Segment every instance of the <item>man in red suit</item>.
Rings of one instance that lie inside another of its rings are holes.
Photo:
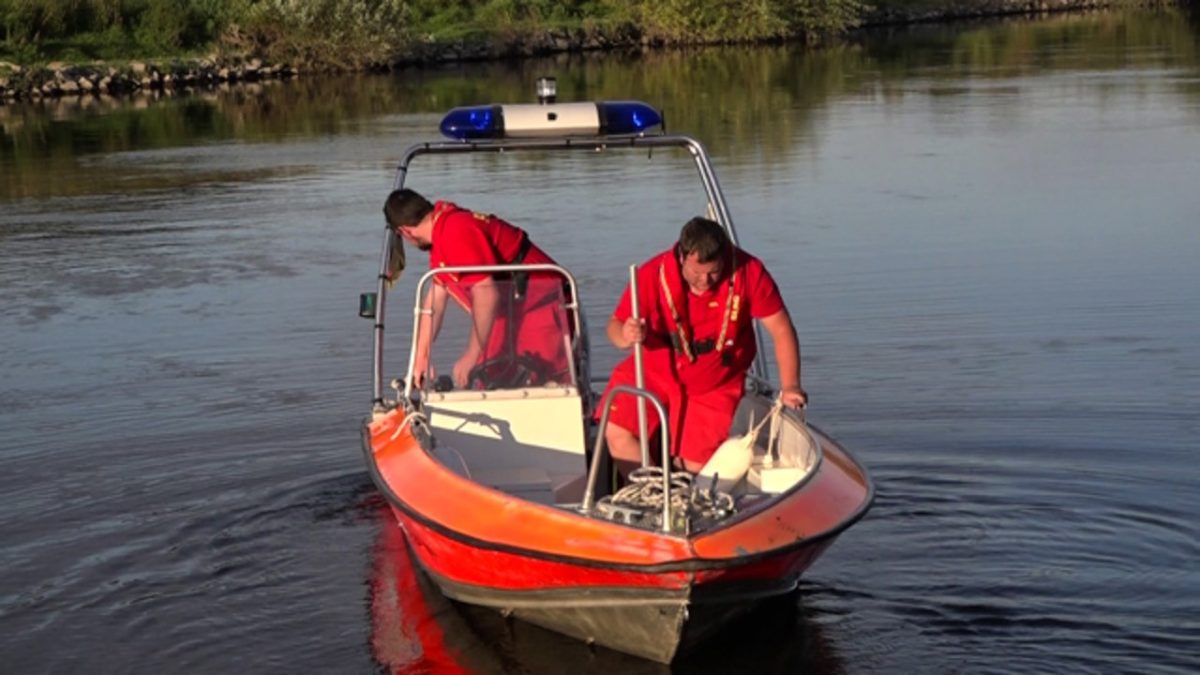
[[[719,223],[698,216],[683,226],[678,244],[643,263],[637,271],[639,319],[633,319],[630,292],[627,287],[607,325],[607,337],[618,349],[629,350],[638,342],[643,346],[645,388],[659,397],[669,411],[666,429],[676,461],[689,471],[698,471],[727,437],[736,408],[744,391],[744,378],[757,353],[752,319],[759,320],[772,339],[781,382],[780,395],[785,406],[800,407],[808,400],[801,386],[799,345],[795,330],[775,282],[758,259],[734,246]],[[636,399],[622,393],[614,400],[605,434],[610,452],[624,474],[641,463]],[[616,366],[608,387],[636,382],[632,355]],[[661,426],[653,407],[647,406],[648,433],[652,434]]]
[[[425,299],[418,333],[415,375],[419,386],[430,373],[430,348],[441,327],[448,298],[454,299],[471,317],[472,329],[467,346],[452,368],[453,382],[460,388],[478,385],[508,387],[541,385],[550,382],[565,382],[569,375],[568,354],[564,338],[568,333],[562,277],[549,271],[503,275],[481,273],[439,274]],[[430,253],[430,268],[511,264],[556,264],[522,230],[493,215],[471,212],[445,200],[432,203],[411,189],[392,191],[383,210],[389,227],[412,246]],[[472,371],[492,381],[469,382]],[[487,372],[475,370],[482,365]]]

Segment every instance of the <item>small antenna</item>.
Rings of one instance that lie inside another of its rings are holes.
[[[538,78],[536,84],[536,92],[539,104],[552,104],[556,102],[557,92],[557,84],[556,77],[544,76]]]

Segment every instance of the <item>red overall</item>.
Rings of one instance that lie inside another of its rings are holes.
[[[785,308],[775,282],[758,259],[739,249],[734,249],[732,266],[726,263],[722,281],[701,295],[691,292],[681,276],[677,251],[673,247],[642,264],[637,271],[640,316],[646,321],[643,362],[646,389],[658,396],[667,408],[672,455],[703,464],[728,436],[735,410],[744,390],[744,377],[757,354],[752,318],[766,318]],[[610,413],[609,421],[638,435],[638,420],[636,398],[622,394],[617,396]],[[607,388],[620,384],[635,385],[634,357],[630,355],[615,368]],[[627,287],[612,317],[622,323],[633,315]],[[648,433],[652,435],[661,426],[652,405],[647,404]]]
[[[563,380],[569,372],[564,336],[569,335],[564,305],[562,276],[551,272],[533,272],[528,275],[528,286],[520,299],[514,299],[511,293],[506,294],[497,312],[479,363],[512,354],[531,356],[541,360],[553,379]],[[495,216],[464,210],[449,202],[439,201],[434,205],[430,264],[431,268],[444,267],[510,264],[517,262],[528,264],[557,264],[532,242],[527,245],[523,259],[517,260],[528,234]],[[484,273],[455,274],[447,273],[434,277],[467,312],[472,312],[471,287],[492,275]],[[510,316],[517,317],[516,326],[509,326]]]

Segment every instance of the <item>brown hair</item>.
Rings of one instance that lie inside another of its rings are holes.
[[[723,228],[716,222],[707,218],[697,216],[688,221],[681,230],[678,245],[680,255],[685,258],[693,253],[697,254],[699,263],[708,263],[718,259],[722,259],[728,255],[732,245],[728,236]]]
[[[420,194],[408,188],[404,188],[390,193],[383,208],[384,215],[390,227],[412,227],[418,224],[433,208],[430,202]]]
[[[389,229],[393,230],[388,254],[387,281],[389,288],[394,286],[406,266],[406,257],[403,242],[397,228],[415,226],[433,209],[429,201],[415,191],[406,188],[392,191],[385,202],[383,210]]]

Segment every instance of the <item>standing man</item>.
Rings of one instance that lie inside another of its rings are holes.
[[[618,349],[629,350],[637,343],[642,343],[645,389],[659,397],[669,411],[665,432],[670,434],[672,453],[687,471],[698,472],[727,436],[743,391],[745,376],[757,353],[752,319],[758,319],[771,337],[781,381],[780,397],[785,406],[797,408],[808,402],[801,385],[799,344],[794,327],[775,283],[760,261],[732,244],[721,225],[711,220],[696,216],[683,227],[677,244],[642,264],[637,271],[639,319],[633,319],[629,288],[625,290],[607,327],[608,338]],[[611,409],[605,435],[611,454],[623,474],[641,465],[636,399],[619,393]],[[607,387],[635,382],[634,358],[630,355],[615,368]],[[647,406],[647,427],[650,435],[661,425],[652,407]]]
[[[488,363],[488,373],[516,387],[563,380],[569,369],[563,336],[568,334],[561,276],[548,271],[494,276],[486,273],[439,274],[425,298],[419,325],[414,373],[419,387],[430,374],[430,349],[440,330],[448,298],[453,298],[472,318],[472,330],[466,349],[453,365],[452,378],[458,388],[470,387],[469,374],[478,366]],[[433,204],[412,189],[393,190],[383,208],[388,227],[415,248],[430,253],[430,268],[514,264],[557,264],[533,243],[524,231],[495,216],[471,212],[444,200]],[[510,283],[498,284],[499,279],[512,277]]]

